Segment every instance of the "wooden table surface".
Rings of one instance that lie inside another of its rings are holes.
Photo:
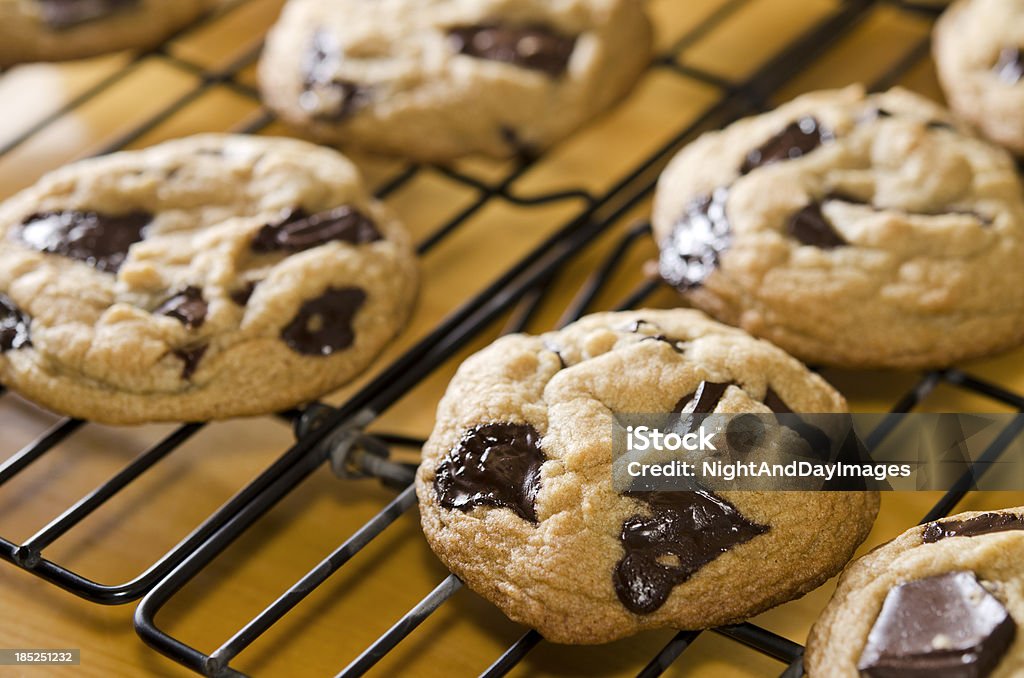
[[[280,8],[281,0],[231,0],[212,18],[173,40],[165,50],[139,58],[122,54],[69,64],[24,66],[0,75],[0,197],[6,197],[62,163],[129,142],[132,148],[196,132],[238,129],[260,118],[251,57]],[[651,0],[661,51],[680,45],[678,68],[654,67],[624,104],[546,155],[509,185],[508,196],[530,197],[580,187],[597,196],[724,96],[723,87],[744,80],[794,38],[838,9],[839,0]],[[105,584],[127,581],[143,571],[287,449],[293,438],[286,424],[269,418],[212,424],[44,552],[46,557]],[[209,653],[329,553],[395,495],[375,482],[339,480],[322,467],[172,599],[157,619],[161,628]],[[323,676],[337,673],[447,575],[427,547],[413,509],[238,658],[232,666],[258,676]],[[82,648],[82,666],[57,669],[0,667],[0,676],[182,676],[190,673],[145,647],[131,630],[134,605],[107,607],[86,603],[6,563],[0,563],[0,647]],[[390,363],[455,308],[583,211],[584,201],[571,198],[527,206],[505,196],[489,200],[422,260],[423,292],[413,323],[370,373]],[[0,490],[0,537],[24,540],[174,427],[112,428],[89,424]],[[856,82],[876,83],[894,63],[903,63],[897,82],[940,99],[925,43],[930,27],[929,17],[879,3],[820,58],[807,61],[773,99],[777,103],[804,91]],[[375,668],[374,675],[476,676],[524,632],[471,592],[462,590]],[[512,168],[512,164],[473,160],[455,164],[464,181],[427,166],[387,198],[420,240],[479,199],[477,182],[498,183]],[[512,675],[634,675],[673,634],[663,630],[594,649],[540,645]],[[703,633],[668,675],[705,676],[776,676],[783,665],[713,633]],[[501,321],[386,412],[371,429],[423,437],[431,428],[435,405],[459,359],[498,336]],[[554,282],[530,328],[551,328],[576,290],[624,231],[649,214],[644,200],[584,249]],[[859,411],[885,411],[921,377],[919,373],[825,372]],[[0,459],[14,453],[57,419],[9,394],[0,399]],[[886,540],[920,520],[937,498],[935,493],[886,494],[880,517],[863,551]],[[755,622],[800,643],[830,594],[831,584],[758,617]],[[612,309],[641,281],[643,265],[655,252],[644,239],[593,306]],[[920,405],[922,411],[1007,411],[1006,406],[941,383]],[[965,366],[966,371],[1011,389],[1024,390],[1021,351]],[[405,169],[401,161],[358,156],[357,161],[375,186]],[[973,493],[957,508],[974,509],[1024,504],[1024,494]],[[238,69],[234,82],[202,82],[202,74]],[[661,289],[645,302],[656,307],[676,304],[675,296]],[[327,399],[341,404],[358,384]],[[288,134],[273,122],[259,133]]]

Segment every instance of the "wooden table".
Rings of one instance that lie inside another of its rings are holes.
[[[580,188],[599,198],[622,176],[720,100],[728,87],[749,77],[797,36],[838,10],[837,0],[651,0],[663,53],[681,45],[677,64],[656,66],[621,107],[550,152],[508,186],[506,196],[489,199],[422,260],[424,287],[415,320],[374,369],[387,365],[461,303],[582,212],[586,203],[574,197],[529,206],[512,199]],[[173,40],[163,51],[138,58],[122,54],[59,66],[35,65],[16,68],[0,77],[0,197],[9,196],[50,168],[116,146],[140,147],[189,133],[238,129],[260,121],[251,56],[280,8],[280,0],[230,0],[216,15]],[[294,441],[287,425],[269,418],[212,424],[44,552],[46,557],[105,583],[123,582],[140,573],[278,457]],[[162,629],[209,653],[374,515],[395,494],[372,481],[341,481],[324,468],[302,484],[178,594],[157,618]],[[251,675],[323,676],[339,671],[447,575],[421,538],[416,512],[411,510],[232,664]],[[82,666],[58,669],[0,668],[0,675],[192,675],[143,646],[131,628],[132,605],[104,607],[84,602],[6,563],[0,563],[0,647],[81,647]],[[171,429],[168,425],[120,429],[89,425],[0,490],[0,536],[23,541]],[[928,17],[878,3],[818,59],[808,59],[773,98],[773,104],[812,89],[879,80],[894,64],[903,64],[894,80],[929,96],[940,97],[927,51]],[[524,631],[465,589],[432,616],[375,669],[376,675],[477,675]],[[420,240],[480,199],[479,184],[500,183],[513,165],[472,159],[455,165],[456,175],[423,167],[387,199]],[[673,635],[665,630],[593,649],[540,645],[512,675],[632,675]],[[775,676],[783,665],[713,633],[703,633],[668,675],[711,676]],[[649,213],[646,199],[621,216],[558,276],[529,327],[540,331],[556,323],[566,303],[625,231]],[[430,431],[435,405],[459,360],[498,336],[500,321],[385,413],[372,429],[421,437]],[[826,376],[862,411],[886,410],[920,378],[921,374],[827,371]],[[57,419],[10,395],[0,400],[0,458],[14,453]],[[937,498],[934,493],[888,494],[865,551],[919,521]],[[761,616],[755,622],[799,643],[830,594],[831,584]],[[642,238],[593,308],[613,308],[636,286],[655,248]],[[923,411],[1007,411],[1006,405],[940,383],[918,407]],[[1018,391],[1024,388],[1020,351],[964,367],[972,374]],[[375,186],[404,169],[402,161],[356,157]],[[974,509],[1023,504],[1024,494],[972,494],[957,508]],[[671,307],[677,297],[660,289],[645,304]],[[202,83],[202,74],[235,72],[233,81]],[[264,135],[289,133],[273,122],[259,129]],[[341,404],[359,384],[328,399]]]

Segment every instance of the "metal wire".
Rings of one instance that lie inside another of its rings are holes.
[[[439,225],[417,247],[421,254],[433,249],[494,200],[525,208],[572,200],[580,205],[577,215],[489,286],[480,291],[339,409],[320,406],[285,415],[296,424],[297,442],[192,533],[135,579],[116,585],[97,584],[43,557],[43,550],[202,429],[203,424],[183,425],[20,545],[0,538],[0,557],[86,599],[105,604],[124,603],[146,596],[135,612],[136,629],[146,643],[194,671],[209,676],[240,676],[229,663],[416,503],[410,468],[387,460],[387,447],[422,445],[423,440],[384,433],[369,439],[360,431],[504,313],[515,309],[505,331],[523,329],[546,301],[546,291],[566,263],[598,235],[615,227],[626,213],[649,196],[660,170],[675,151],[703,130],[718,127],[746,113],[764,109],[772,94],[865,16],[880,0],[848,0],[743,82],[735,83],[680,62],[677,55],[751,1],[729,0],[678,41],[652,65],[716,87],[723,95],[699,117],[600,195],[574,187],[525,197],[512,191],[513,183],[533,165],[531,159],[520,162],[498,182],[489,183],[447,167],[429,168],[446,179],[477,192],[473,201],[453,218]],[[213,652],[206,654],[159,630],[153,618],[168,600],[257,520],[328,460],[400,486],[400,493],[366,524]],[[122,134],[101,152],[114,152],[137,141],[216,86],[225,86],[242,95],[255,98],[258,94],[236,77],[258,57],[259,48],[252,49],[221,70],[209,71],[161,48],[139,56],[0,148],[0,158],[125,78],[147,57],[164,59],[200,78],[196,86],[150,118]],[[364,674],[462,587],[452,574],[338,674],[345,677]],[[910,412],[940,383],[975,392],[1024,412],[1024,397],[955,369],[928,373],[892,407],[892,413]],[[587,313],[636,244],[649,233],[649,224],[639,224],[626,231],[562,315],[561,325]],[[801,646],[750,623],[713,630],[788,665],[782,676],[801,676]],[[87,424],[66,418],[0,465],[0,488]],[[527,631],[483,672],[484,677],[504,676],[544,640],[534,631]],[[658,676],[674,663],[700,634],[696,631],[681,631],[640,671],[640,676]],[[927,54],[927,40],[918,43],[873,85],[874,90],[890,86]],[[923,518],[928,521],[948,514],[967,492],[973,479],[966,474]],[[376,188],[382,198],[406,184],[425,168],[409,164]],[[980,460],[993,461],[1022,430],[1014,424],[998,434]],[[636,307],[659,287],[658,281],[641,281],[615,308]],[[868,445],[879,444],[900,422],[896,416],[885,420],[868,438]],[[238,130],[255,134],[274,122],[271,115],[263,111]],[[246,0],[236,0],[222,11],[232,12]],[[911,7],[913,3],[884,3]]]

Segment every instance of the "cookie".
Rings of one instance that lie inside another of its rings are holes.
[[[1024,0],[960,0],[952,5],[936,24],[933,42],[933,52],[941,84],[952,109],[988,137],[1019,155],[1024,155]]]
[[[415,264],[407,232],[387,209],[369,197],[354,166],[337,152],[295,140],[223,135],[205,135],[80,162],[54,172],[0,206],[0,382],[55,411],[100,422],[195,421],[267,413],[286,409],[335,389],[362,370],[405,323],[415,294]]]
[[[657,627],[696,629],[739,621],[811,590],[839,571],[868,532],[879,507],[877,492],[615,492],[612,480],[612,413],[651,412],[844,412],[846,401],[823,380],[777,348],[689,309],[596,314],[544,336],[508,335],[467,360],[459,369],[439,406],[436,426],[424,449],[417,484],[423,530],[433,550],[453,572],[512,619],[537,629],[547,640],[564,643],[601,643]]]
[[[212,5],[211,0],[0,0],[0,67],[31,61],[58,61],[86,57],[123,49],[152,46],[198,17]]]
[[[692,305],[774,343],[806,362],[851,367],[923,368],[946,365],[1018,345],[1024,337],[1024,285],[1020,284],[1024,246],[1024,198],[1012,159],[1007,153],[971,135],[941,107],[902,89],[867,96],[860,87],[807,94],[775,110],[702,136],[673,159],[659,181],[653,216],[654,234],[661,249],[660,272]]]
[[[851,564],[840,578],[836,593],[812,629],[804,658],[808,678],[886,678],[894,675],[906,678],[947,678],[964,676],[1002,678],[1024,675],[1024,619],[1024,507],[990,512],[965,513],[912,529]]]
[[[325,142],[358,145],[365,149],[427,161],[443,161],[475,152],[497,157],[537,153],[562,138],[623,96],[648,63],[653,35],[639,0],[377,0],[368,3],[363,0],[291,0],[269,35],[259,70],[264,102],[288,122]]]

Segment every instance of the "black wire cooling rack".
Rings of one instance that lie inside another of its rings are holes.
[[[137,632],[148,645],[196,672],[208,676],[241,676],[229,663],[415,504],[412,467],[389,460],[391,449],[420,447],[424,441],[398,435],[364,433],[364,428],[505,314],[512,313],[505,331],[523,330],[546,301],[553,279],[598,236],[621,226],[630,211],[650,196],[660,171],[677,150],[701,132],[769,107],[770,98],[881,4],[917,12],[916,3],[879,0],[846,0],[739,83],[685,64],[679,57],[685,49],[753,0],[727,0],[653,62],[651,67],[705,83],[721,92],[716,102],[601,194],[579,188],[522,197],[511,187],[534,163],[524,158],[499,180],[491,183],[448,167],[431,167],[447,179],[476,191],[475,199],[452,218],[440,224],[417,246],[422,255],[459,230],[470,218],[492,202],[503,201],[524,209],[565,201],[579,201],[582,208],[553,235],[455,311],[339,408],[318,404],[280,415],[293,424],[296,442],[190,534],[129,582],[109,584],[93,581],[43,556],[46,549],[202,429],[203,423],[183,424],[20,544],[0,537],[0,558],[82,598],[101,604],[123,604],[143,598],[134,615]],[[156,626],[155,614],[257,520],[325,463],[343,480],[377,478],[398,491],[397,496],[333,552],[217,648],[207,653],[189,646]],[[246,97],[259,97],[239,76],[258,59],[258,46],[220,70],[208,70],[174,54],[165,46],[138,57],[0,147],[0,159],[58,119],[114,86],[143,59],[155,54],[198,76],[197,86],[102,149],[103,154],[126,147],[167,121],[215,86],[225,86]],[[451,574],[337,675],[358,677],[371,668],[462,587],[461,581]],[[599,296],[604,296],[638,244],[649,237],[650,226],[643,222],[626,230],[562,314],[562,324],[591,311]],[[892,407],[893,414],[910,411],[940,384],[978,393],[1024,412],[1024,397],[955,369],[927,372]],[[712,630],[781,662],[782,676],[801,676],[802,647],[766,629],[745,623]],[[79,430],[86,422],[65,418],[0,465],[0,488]],[[682,655],[701,632],[681,630],[638,673],[643,677],[659,676]],[[517,666],[544,639],[528,630],[481,675],[501,677]],[[923,37],[872,83],[872,89],[886,89],[928,55],[928,41]],[[948,514],[971,488],[967,475],[921,519],[926,522]],[[385,180],[375,191],[384,198],[411,180],[424,168],[409,164]],[[659,288],[659,282],[649,279],[628,292],[615,306],[625,310],[643,303]],[[1019,433],[1021,426],[1011,425],[996,437],[980,461],[993,461]],[[881,424],[866,441],[870,447],[881,441],[897,423],[895,416]],[[264,112],[239,131],[257,133],[275,121]],[[232,0],[220,10],[227,14],[247,0]],[[918,8],[930,16],[936,9]]]

